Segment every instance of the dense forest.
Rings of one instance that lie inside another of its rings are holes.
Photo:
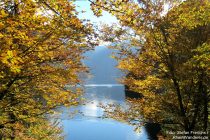
[[[190,132],[186,135],[193,136],[196,131],[203,132],[202,136],[206,136],[209,129],[210,117],[209,108],[210,100],[210,0],[188,0],[184,1],[176,0],[88,0],[91,5],[91,9],[96,16],[102,16],[104,10],[116,17],[119,23],[111,25],[103,25],[97,28],[87,20],[82,20],[78,18],[78,14],[73,1],[63,0],[2,0],[0,3],[0,139],[31,140],[41,139],[52,140],[64,139],[60,134],[62,130],[59,127],[56,122],[49,121],[48,115],[56,113],[56,109],[62,106],[74,106],[79,104],[83,91],[79,88],[73,90],[65,88],[65,85],[76,85],[81,83],[78,74],[82,72],[86,72],[87,68],[82,64],[83,54],[98,45],[99,39],[110,43],[110,48],[118,50],[114,57],[118,62],[118,68],[124,72],[126,76],[121,81],[130,91],[140,94],[140,98],[128,98],[129,109],[126,110],[119,106],[111,105],[105,107],[107,117],[133,124],[138,128],[148,122],[160,124],[161,128],[160,138],[169,139],[173,137],[166,132],[173,131],[181,131]]]

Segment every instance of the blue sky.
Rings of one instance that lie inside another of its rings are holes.
[[[94,15],[90,8],[90,2],[86,0],[79,0],[75,2],[74,2],[77,7],[76,6],[77,11],[86,11],[85,13],[81,13],[79,14],[79,18],[84,19],[88,19],[92,22],[96,23],[97,24],[104,23],[109,24],[118,22],[117,21],[117,19],[113,16],[107,12],[103,11],[103,16],[99,17],[94,16]]]

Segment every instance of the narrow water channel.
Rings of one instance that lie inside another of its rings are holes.
[[[142,127],[141,132],[137,133],[133,131],[133,127],[124,123],[115,120],[109,119],[104,119],[100,118],[103,114],[103,110],[97,106],[100,103],[117,103],[124,104],[125,100],[124,86],[118,83],[117,80],[124,75],[115,67],[117,63],[114,59],[110,58],[110,56],[113,50],[111,50],[105,47],[96,47],[96,49],[85,54],[88,58],[84,62],[90,69],[91,77],[84,79],[85,81],[84,85],[85,93],[84,95],[88,103],[84,105],[79,106],[73,109],[79,110],[80,113],[76,115],[72,118],[70,118],[68,113],[68,109],[64,108],[64,113],[62,116],[62,122],[64,133],[65,140],[148,140],[148,135],[144,127]]]

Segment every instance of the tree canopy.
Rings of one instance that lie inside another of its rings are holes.
[[[121,81],[131,90],[142,95],[142,97],[137,99],[128,99],[129,105],[129,109],[123,109],[115,105],[113,111],[106,107],[108,116],[116,119],[121,120],[138,125],[145,122],[152,122],[161,124],[163,130],[206,131],[208,131],[210,118],[209,112],[210,88],[210,36],[210,2],[206,0],[140,0],[136,1],[130,0],[88,0],[91,4],[92,11],[98,16],[102,15],[103,11],[107,11],[118,19],[119,23],[111,26],[103,25],[100,31],[100,37],[106,41],[113,42],[111,48],[118,49],[119,53],[114,56],[119,62],[118,68],[127,74]],[[59,106],[66,106],[77,105],[80,100],[81,88],[69,89],[65,87],[66,84],[75,85],[80,82],[78,75],[79,72],[86,71],[86,67],[81,62],[82,54],[97,45],[96,34],[92,24],[84,20],[78,19],[78,13],[75,9],[73,2],[66,0],[2,0],[0,3],[0,139],[33,139],[63,139],[60,135],[60,130],[56,122],[52,123],[47,119],[49,113],[54,113]]]
[[[58,132],[59,130],[51,125],[49,121],[46,121],[46,115],[49,113],[53,113],[55,108],[65,104],[65,106],[76,105],[79,101],[79,97],[81,93],[80,89],[68,90],[65,87],[66,84],[74,85],[80,82],[78,78],[78,72],[84,71],[86,68],[81,64],[82,55],[84,52],[92,48],[96,43],[94,40],[94,31],[91,24],[82,20],[78,19],[74,4],[66,0],[4,0],[0,2],[0,138],[19,139],[59,139],[54,135],[49,135],[54,132]]]
[[[116,107],[113,112],[108,111],[108,115],[119,120],[123,120],[132,123],[137,120],[144,122],[153,122],[162,124],[163,128],[170,130],[201,131],[207,131],[209,124],[209,119],[210,75],[210,53],[209,55],[210,47],[209,37],[210,25],[210,4],[208,0],[187,0],[182,2],[173,0],[169,1],[157,0],[159,1],[148,0],[146,1],[142,0],[137,3],[133,1],[111,0],[107,1],[92,1],[96,15],[102,10],[105,10],[116,16],[121,25],[105,26],[101,29],[103,40],[114,42],[111,47],[120,50],[120,53],[114,57],[119,61],[118,67],[128,75],[122,79],[122,82],[128,86],[130,90],[134,91],[144,96],[139,99],[129,99],[131,109],[125,110]]]

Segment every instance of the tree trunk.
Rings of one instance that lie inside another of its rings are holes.
[[[208,99],[207,92],[207,88],[204,84],[203,94],[204,102],[204,120],[203,124],[204,122],[203,127],[203,131],[207,131],[208,127]]]

